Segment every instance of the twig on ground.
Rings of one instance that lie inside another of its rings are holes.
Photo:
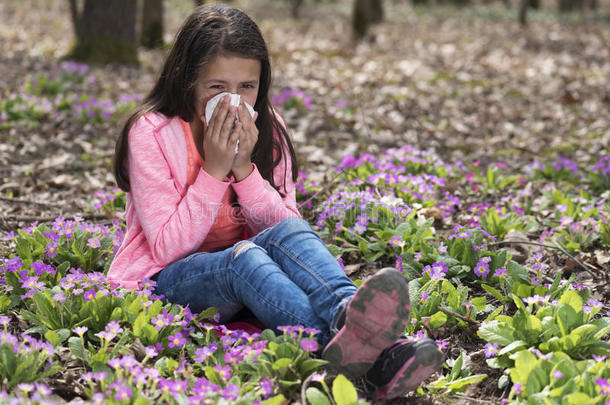
[[[487,246],[490,246],[506,244],[525,244],[539,246],[550,249],[554,249],[559,250],[566,255],[581,267],[592,274],[590,270],[598,270],[597,268],[589,264],[589,267],[581,262],[575,257],[568,252],[559,244],[554,240],[553,241],[554,245],[551,245],[534,242],[528,241],[503,241],[495,242],[487,244]]]
[[[470,318],[468,318],[462,315],[445,308],[439,306],[439,310],[444,313],[448,315],[462,320],[466,322],[472,324],[470,325],[480,326],[480,323]]]
[[[573,256],[569,253],[554,239],[553,238],[553,242],[557,248],[558,249],[573,260],[575,262],[587,271],[591,273],[593,275],[591,272],[591,268],[593,270],[597,270],[596,268],[590,265],[589,266],[591,267],[588,267],[577,259],[577,258]]]

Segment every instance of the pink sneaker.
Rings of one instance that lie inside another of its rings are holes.
[[[321,357],[329,362],[330,368],[351,378],[359,377],[365,374],[371,367],[383,350],[393,344],[403,332],[409,319],[410,305],[407,281],[401,273],[391,268],[384,268],[379,271],[363,284],[348,303],[345,312],[345,323],[326,346]]]
[[[375,400],[386,400],[402,396],[415,389],[425,380],[441,367],[444,357],[433,340],[427,338],[420,341],[412,341],[401,337],[391,346],[383,351],[375,363],[361,380],[365,392]]]

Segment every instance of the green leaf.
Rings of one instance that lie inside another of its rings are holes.
[[[529,278],[527,269],[512,260],[509,260],[506,267],[508,275],[512,277],[514,281],[518,280],[524,282],[522,283],[530,284],[531,282],[530,278]]]
[[[509,384],[510,380],[509,376],[505,374],[504,374],[499,378],[498,383],[498,388],[502,389],[506,387]]]
[[[320,359],[309,359],[302,362],[299,368],[300,373],[305,375],[311,371],[316,369],[329,363],[328,362],[328,361]]]
[[[52,330],[48,330],[44,335],[45,339],[54,346],[57,346],[59,343],[60,338],[58,334]]]
[[[495,269],[499,268],[505,265],[507,257],[507,251],[505,250],[499,250],[493,258],[492,261],[492,268]]]
[[[519,309],[515,314],[513,318],[513,325],[515,332],[515,336],[521,338],[530,344],[538,343],[542,332],[542,324],[540,320],[523,309]]]
[[[484,322],[487,323],[495,319],[504,309],[501,305],[500,307],[496,308],[485,320]]]
[[[282,388],[287,389],[287,390],[294,389],[299,386],[300,386],[301,382],[301,380],[300,379],[294,380],[287,380],[279,379],[278,382]]]
[[[141,337],[142,335],[142,330],[143,328],[149,321],[148,317],[146,313],[143,312],[138,315],[136,319],[133,323],[133,333],[135,337]]]
[[[84,348],[83,342],[80,337],[72,337],[68,339],[68,346],[72,354],[73,355],[87,364],[89,364],[91,360],[90,352]]]
[[[277,348],[275,351],[278,357],[282,358],[280,357],[292,358],[294,355],[298,350],[293,344],[289,343],[281,343]]]
[[[570,304],[563,304],[565,305],[560,305],[554,318],[554,319],[560,330],[561,336],[567,336],[575,325],[579,323],[581,317],[577,313]],[[581,312],[582,314],[582,307]]]
[[[478,311],[482,311],[485,310],[486,306],[486,297],[476,297],[471,300],[471,301],[474,306]]]
[[[335,379],[332,386],[332,391],[333,397],[337,405],[350,405],[354,403],[358,400],[357,392],[352,383],[343,375],[339,374]]]
[[[143,298],[139,297],[137,298],[131,302],[127,308],[127,312],[134,314],[140,314],[142,310],[142,304]]]
[[[261,340],[265,340],[272,343],[275,343],[276,337],[276,336],[273,330],[269,329],[265,329],[261,334],[260,338]]]
[[[515,359],[515,366],[510,371],[510,375],[513,382],[521,382],[524,386],[527,382],[530,372],[537,366],[538,362],[538,358],[532,353],[528,350],[522,350],[516,354]]]
[[[262,402],[263,405],[279,405],[283,403],[285,399],[285,397],[281,394],[279,394],[275,396],[263,401]]]
[[[597,319],[591,322],[596,326],[597,330],[594,336],[596,340],[597,339],[601,339],[607,334],[610,332],[610,317],[606,317],[598,319]]]
[[[542,367],[534,367],[529,374],[525,386],[525,390],[528,395],[532,395],[540,393],[549,383],[549,373],[542,369]]]
[[[498,353],[499,357],[505,354],[509,354],[516,351],[527,347],[527,343],[523,341],[519,340],[517,340],[502,348]]]
[[[206,378],[211,382],[217,385],[222,386],[224,382],[218,370],[214,369],[213,367],[207,366],[206,366],[204,370]],[[155,364],[155,368],[157,368],[156,366]]]
[[[0,313],[5,313],[8,308],[10,307],[11,301],[9,297],[5,295],[1,295],[3,296],[0,296]]]
[[[441,293],[447,294],[447,302],[451,308],[455,309],[459,309],[461,306],[460,296],[458,292],[451,282],[447,280],[443,280],[441,287]]]
[[[458,378],[460,376],[462,368],[463,362],[463,351],[462,351],[456,360],[453,366],[449,376],[449,381],[454,380]]]
[[[435,329],[433,328],[438,328],[442,326],[446,323],[447,319],[447,315],[444,313],[440,311],[438,311],[430,317],[430,328]]]
[[[590,404],[594,403],[593,399],[584,393],[580,392],[576,392],[578,393],[573,393],[568,395],[563,398],[562,404],[569,405],[583,405]]]
[[[331,405],[331,403],[327,397],[323,392],[318,389],[314,387],[309,387],[306,391],[306,397],[311,405]]]
[[[511,368],[514,366],[514,362],[507,356],[500,356],[498,357],[494,357],[486,360],[487,365],[491,368],[500,369],[506,369]]]
[[[506,323],[494,320],[482,325],[479,329],[477,333],[481,338],[489,342],[497,343],[503,346],[507,346],[515,340],[514,335],[514,328]]]
[[[292,364],[292,358],[280,358],[273,363],[272,368],[275,370],[281,370],[286,368]]]
[[[196,319],[199,321],[208,320],[213,318],[218,312],[218,308],[214,307],[208,307],[208,308],[204,310],[200,313],[199,314]],[[157,315],[158,314],[152,314],[153,317]],[[161,300],[157,302],[161,303]]]
[[[559,300],[558,305],[559,306],[566,304],[570,305],[574,310],[576,312],[582,312],[583,301],[580,296],[576,291],[572,290],[568,290],[563,294]]]
[[[59,344],[63,343],[64,342],[71,336],[72,332],[68,329],[67,329],[63,328],[65,329],[61,329],[54,331],[58,334],[59,338]]]
[[[505,297],[496,289],[486,284],[481,284],[481,287],[487,292],[493,296],[499,301],[502,303],[505,303]]]
[[[487,374],[479,374],[466,377],[453,381],[446,386],[452,391],[461,391],[468,386],[473,384],[477,384],[487,378]]]

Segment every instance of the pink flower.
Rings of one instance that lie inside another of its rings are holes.
[[[477,276],[481,277],[485,277],[490,271],[488,263],[483,260],[487,258],[482,258],[476,265],[474,269],[474,272]]]
[[[302,349],[308,352],[315,352],[318,348],[318,343],[316,340],[310,339],[304,339],[301,341],[301,345]]]
[[[425,303],[428,298],[429,298],[429,294],[425,291],[421,291],[420,294],[420,301],[421,303]]]
[[[485,346],[485,354],[486,358],[490,358],[496,356],[498,352],[497,350],[499,346],[497,343],[487,343]]]
[[[217,342],[213,342],[208,345],[201,348],[196,349],[194,354],[196,355],[195,361],[202,363],[208,358],[216,352],[218,347]]]
[[[98,237],[95,237],[88,239],[87,247],[88,246],[92,248],[99,248],[101,245]]]
[[[168,338],[169,341],[168,346],[170,348],[182,346],[186,343],[186,340],[179,331],[174,335],[170,335]]]
[[[438,262],[431,265],[425,266],[422,271],[422,275],[427,275],[433,280],[443,280],[446,272],[448,271],[447,265],[443,262]]]
[[[83,296],[84,300],[88,302],[89,301],[93,300],[95,298],[96,294],[95,290],[91,289],[87,291],[86,291]]]
[[[494,277],[506,277],[507,275],[507,271],[505,267],[501,267],[497,269],[496,269],[494,273]]]

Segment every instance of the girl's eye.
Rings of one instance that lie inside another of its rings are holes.
[[[216,89],[222,89],[222,85],[216,84],[218,85],[213,85],[209,88]]]
[[[251,84],[244,84],[243,87],[249,89],[253,88],[255,87]]]

